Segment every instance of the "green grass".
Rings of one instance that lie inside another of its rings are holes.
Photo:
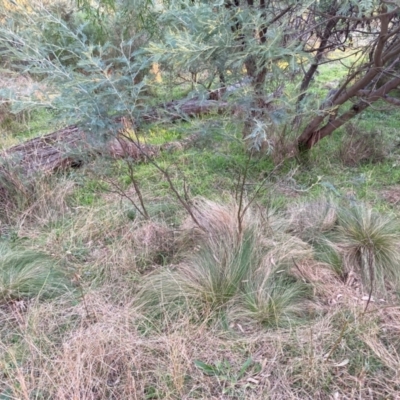
[[[252,270],[258,267],[260,261],[257,256],[255,233],[250,229],[244,232],[243,236],[232,237],[228,234],[220,237],[218,242],[211,236],[175,272],[167,270],[149,277],[145,282],[140,297],[139,304],[149,310],[154,309],[156,314],[164,308],[169,309],[182,306],[187,310],[194,309],[200,317],[206,320],[225,310],[228,304],[239,294],[242,287],[242,282],[248,278]],[[172,309],[172,313],[177,312]]]
[[[169,174],[174,184],[181,193],[186,183],[192,196],[200,196],[213,197],[216,192],[228,191],[233,192],[237,183],[237,176],[245,171],[248,160],[248,156],[243,152],[243,147],[234,142],[227,142],[213,149],[208,147],[190,149],[186,151],[178,151],[170,153],[164,152],[157,159],[157,164]],[[136,178],[145,192],[151,191],[155,197],[166,196],[169,192],[169,185],[164,175],[153,165],[148,163],[138,165],[134,167]],[[272,169],[272,163],[269,159],[252,160],[249,166],[250,175],[258,178],[264,173]],[[121,182],[130,184],[130,178],[125,163],[121,161],[118,175]],[[153,137],[152,142],[162,143],[161,139]]]
[[[303,248],[290,241],[289,237],[282,236],[284,226],[279,220],[280,216],[270,213],[271,225],[262,227],[258,223],[257,214],[253,215],[251,210],[242,222],[243,231],[238,233],[238,223],[236,219],[237,205],[225,206],[208,201],[198,204],[194,213],[201,228],[189,251],[192,255],[184,257],[177,268],[172,269],[168,268],[152,274],[145,279],[137,304],[151,315],[159,317],[165,313],[171,318],[176,318],[186,312],[195,315],[203,321],[218,319],[226,320],[249,319],[268,327],[277,327],[292,322],[302,314],[306,314],[303,301],[308,295],[308,288],[302,283],[284,273],[293,260],[305,254]],[[268,241],[287,240],[287,249],[277,250]],[[273,264],[263,259],[276,259]]]
[[[89,179],[84,178],[79,185],[74,191],[70,197],[70,201],[73,206],[91,206],[95,205],[101,206],[103,200],[99,194],[107,191],[107,186],[109,186],[100,179],[88,178]]]
[[[399,265],[400,261],[400,226],[398,221],[389,216],[382,215],[370,209],[360,206],[345,208],[339,212],[339,224],[335,239],[344,250],[345,269],[350,270],[354,269],[358,270],[366,287],[375,292],[386,292],[386,285],[390,284],[396,289],[400,281]]]
[[[243,314],[255,320],[265,327],[270,328],[275,328],[285,326],[289,326],[294,324],[307,316],[306,300],[310,295],[310,288],[302,282],[295,280],[281,272],[277,272],[266,277],[261,274],[255,275],[247,284],[243,296],[243,305],[245,309]],[[277,271],[281,270],[278,265]]]
[[[23,112],[16,116],[12,114],[5,118],[0,125],[0,135],[2,138],[0,142],[0,150],[6,149],[21,142],[34,137],[43,135],[57,129],[58,125],[54,121],[54,116],[51,111],[44,108],[27,112]]]
[[[179,140],[182,138],[182,131],[190,128],[190,124],[180,124],[179,129],[175,127],[165,128],[159,126],[149,127],[144,135],[146,142],[147,143],[155,145],[161,145],[168,142]]]
[[[72,286],[70,282],[59,268],[51,259],[43,254],[19,248],[10,248],[5,245],[0,245],[0,304],[18,300],[27,300],[35,298],[54,298],[72,290]]]

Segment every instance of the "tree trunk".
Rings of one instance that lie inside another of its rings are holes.
[[[368,92],[370,93],[364,97],[363,97],[346,112],[325,124],[322,128],[313,130],[305,130],[298,140],[298,147],[300,151],[309,150],[322,139],[330,134],[367,108],[373,103],[380,99],[387,100],[387,94],[392,90],[396,88],[400,85],[400,77],[394,78],[376,90]],[[322,122],[321,117],[317,117],[309,126],[314,126],[318,123]]]
[[[378,87],[377,78],[381,75],[393,76],[392,70],[393,64],[392,60],[400,54],[400,45],[388,47],[387,42],[391,36],[387,34],[390,21],[394,14],[386,12],[386,6],[383,6],[380,18],[380,29],[373,55],[371,61],[360,66],[355,72],[351,74],[338,90],[331,100],[328,107],[322,105],[319,115],[312,120],[305,128],[298,139],[298,148],[300,152],[310,149],[323,138],[329,135],[338,128],[363,111],[371,104],[380,99],[384,99],[390,91],[396,88],[400,85],[400,78],[396,77]],[[352,98],[356,98],[357,102],[350,109],[339,116],[339,108]],[[334,118],[330,117],[328,123],[322,126],[326,117],[334,110]],[[360,98],[360,92],[365,92],[368,94]]]

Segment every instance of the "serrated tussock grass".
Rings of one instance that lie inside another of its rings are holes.
[[[238,310],[238,315],[249,318],[256,321],[266,327],[276,328],[277,327],[288,326],[301,320],[302,317],[306,317],[308,310],[307,305],[311,302],[307,302],[307,298],[311,298],[311,292],[310,287],[301,281],[295,279],[284,272],[280,271],[275,271],[269,274],[258,274],[249,280],[243,292],[242,305],[244,310]]]
[[[196,209],[198,220],[203,229],[191,236],[192,250],[179,265],[156,272],[146,277],[139,295],[138,305],[147,309],[150,314],[159,315],[166,311],[169,316],[190,312],[194,317],[203,320],[212,319],[234,309],[240,309],[243,315],[252,316],[264,325],[277,326],[283,319],[282,314],[290,314],[289,309],[301,309],[301,300],[305,294],[304,288],[293,278],[284,280],[276,271],[284,272],[286,277],[295,259],[302,258],[308,253],[305,249],[306,244],[291,248],[286,244],[294,238],[284,232],[280,223],[278,229],[272,229],[263,225],[261,216],[253,210],[249,209],[249,213],[243,219],[240,230],[237,218],[238,206],[234,203],[224,205],[204,200],[201,210]],[[269,307],[273,312],[265,311]],[[276,251],[278,246],[283,251]],[[187,228],[190,223],[183,224]]]
[[[366,288],[375,292],[385,292],[387,287],[398,288],[400,281],[400,224],[398,220],[387,215],[383,215],[363,205],[358,205],[352,207],[340,210],[339,217],[339,223],[333,237],[334,240],[340,248],[343,255],[343,267],[346,273],[354,270],[359,273]]]
[[[10,248],[4,245],[0,245],[0,304],[15,300],[22,300],[36,298],[52,298],[65,293],[71,289],[71,284],[65,275],[54,263],[47,255],[33,251],[19,248]]]
[[[398,288],[400,281],[400,224],[398,220],[388,215],[384,215],[362,204],[352,205],[340,205],[337,201],[322,199],[306,202],[289,207],[288,214],[291,221],[291,232],[313,246],[314,258],[320,262],[330,266],[344,282],[349,273],[354,273],[360,276],[364,291],[384,294],[388,288]]]
[[[139,303],[149,309],[151,314],[167,311],[169,315],[175,315],[191,310],[194,318],[198,316],[203,319],[211,317],[223,309],[237,296],[243,283],[249,275],[251,270],[257,267],[257,254],[254,248],[254,232],[244,232],[244,238],[235,244],[229,238],[220,237],[218,241],[211,239],[195,250],[193,254],[185,258],[183,262],[173,268],[168,268],[154,273],[145,278],[140,295]]]
[[[313,242],[314,240],[318,240],[323,233],[331,231],[337,222],[337,204],[331,199],[322,197],[318,199],[299,202],[290,206],[288,210],[288,217],[290,221],[290,231],[307,242]]]

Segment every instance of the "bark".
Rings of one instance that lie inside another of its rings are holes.
[[[329,38],[331,37],[332,33],[338,22],[338,19],[331,19],[326,26],[323,34],[313,62],[310,66],[303,79],[301,85],[300,89],[301,93],[298,99],[298,104],[302,101],[305,95],[305,92],[308,88],[312,79],[318,68],[320,62],[323,57],[324,53],[329,46],[327,46]]]
[[[387,100],[391,98],[386,95],[391,91],[400,85],[400,77],[398,78],[394,78],[378,89],[374,91],[369,92],[369,94],[359,99],[359,101],[355,104],[349,110],[333,120],[331,120],[321,128],[314,131],[309,135],[305,136],[303,139],[301,136],[298,142],[300,150],[306,150],[310,149],[324,137],[328,136],[355,116],[359,114],[379,99]]]
[[[312,120],[305,128],[297,140],[299,151],[304,151],[313,147],[318,141],[327,136],[355,116],[363,111],[372,103],[380,99],[386,99],[389,92],[399,86],[400,82],[399,78],[394,78],[377,88],[372,89],[368,92],[368,88],[375,82],[377,77],[385,72],[390,72],[392,65],[386,64],[393,60],[393,49],[384,50],[389,37],[388,32],[388,28],[390,21],[394,14],[389,14],[385,13],[380,16],[380,30],[373,56],[373,61],[363,65],[348,77],[333,97],[328,108],[322,105],[319,115]],[[356,98],[356,102],[350,109],[339,116],[339,108],[349,100]],[[332,109],[334,115],[325,125],[321,126],[328,115],[332,115]],[[360,99],[360,93],[366,93],[370,93]],[[395,55],[400,55],[400,47]],[[358,76],[358,80],[354,81]]]

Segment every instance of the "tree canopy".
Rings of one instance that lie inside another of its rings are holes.
[[[243,135],[252,147],[259,149],[272,132],[291,133],[293,142],[301,150],[308,149],[379,100],[399,106],[400,100],[390,94],[400,85],[399,67],[400,2],[378,0],[310,1],[227,0],[223,1],[173,0],[155,2],[150,0],[102,0],[95,2],[86,0],[49,2],[37,0],[14,1],[2,0],[0,11],[0,52],[3,69],[24,71],[34,75],[47,86],[47,93],[34,92],[28,101],[14,93],[1,93],[2,98],[13,98],[16,107],[51,107],[65,117],[90,125],[93,132],[107,131],[120,114],[139,122],[152,102],[149,88],[154,80],[154,64],[167,76],[158,86],[171,88],[186,82],[192,84],[192,97],[228,102],[244,122]],[[336,78],[329,90],[313,91],[313,82],[322,64],[339,62],[346,66],[346,73]]]

